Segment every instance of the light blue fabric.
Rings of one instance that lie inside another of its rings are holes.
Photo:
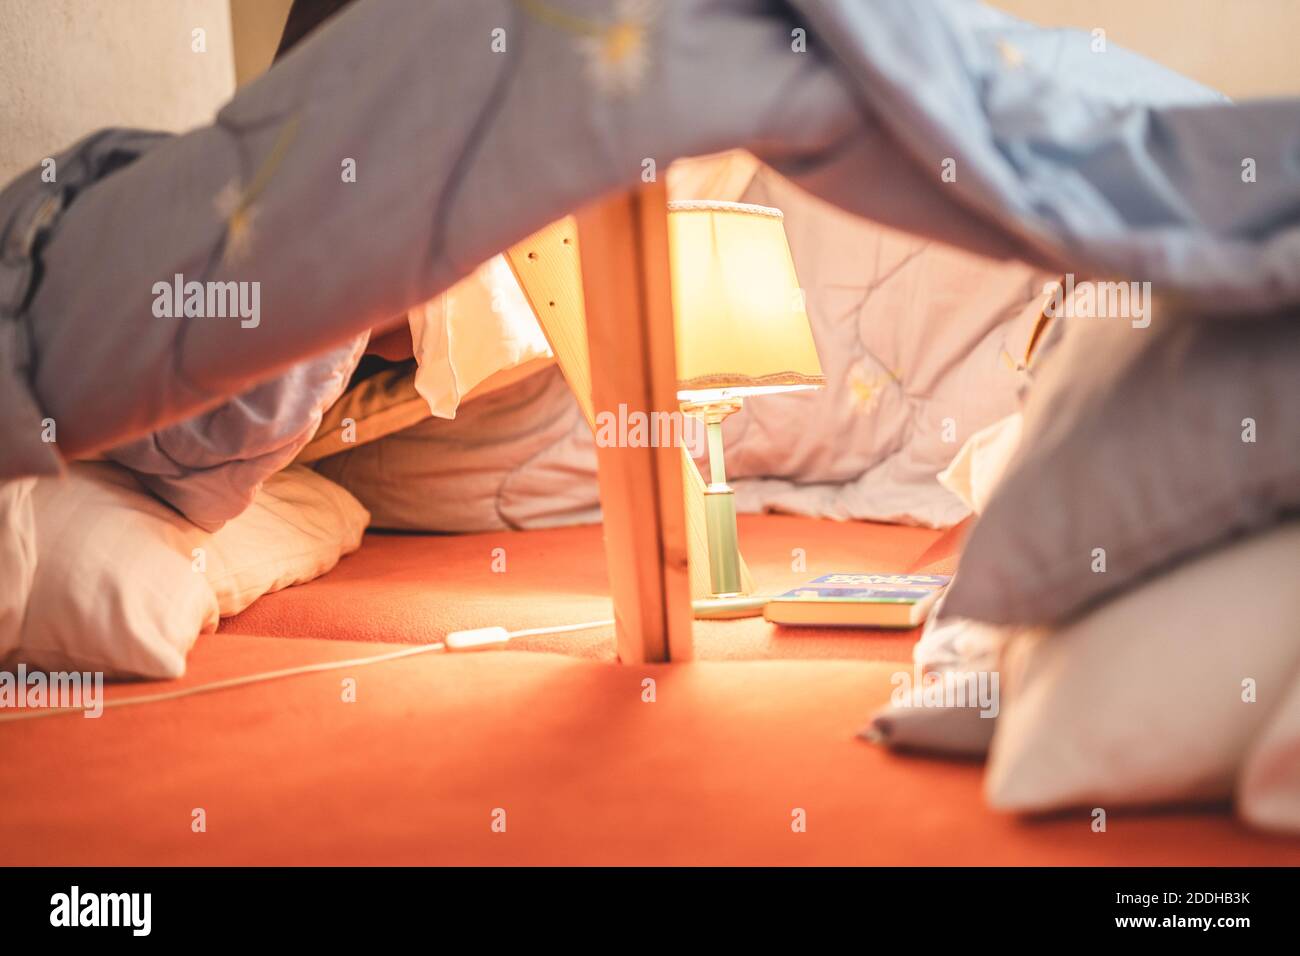
[[[1232,104],[1205,88],[1107,42],[1106,52],[1093,52],[1090,33],[1036,28],[970,0],[876,0],[793,0],[817,39],[833,53],[837,71],[890,138],[894,163],[918,166],[929,198],[882,196],[878,181],[864,181],[847,160],[808,184],[825,198],[872,218],[887,218],[893,225],[976,248],[980,240],[963,212],[1019,241],[1039,263],[1082,275],[1111,274],[1153,283],[1153,291],[1206,311],[1228,314],[1271,309],[1300,300],[1300,101],[1293,99]],[[957,182],[942,183],[939,174],[944,159],[956,159]],[[1242,162],[1254,159],[1258,181],[1244,183]]]
[[[169,140],[76,196],[39,249],[41,269],[11,268],[11,275],[41,278],[19,294],[21,334],[0,333],[0,395],[29,391],[17,414],[0,418],[0,479],[31,471],[39,455],[12,452],[30,446],[43,416],[55,418],[64,455],[109,448],[220,404],[442,291],[486,258],[599,195],[640,184],[649,159],[662,171],[675,158],[746,146],[814,193],[871,219],[981,251],[1081,275],[1114,274],[1153,283],[1153,292],[1228,316],[1300,302],[1300,100],[1233,104],[1115,47],[1093,54],[1085,35],[1039,30],[967,0],[790,0],[672,0],[647,25],[646,75],[621,93],[603,89],[582,46],[591,36],[563,27],[575,17],[607,24],[613,8],[604,0],[555,0],[568,18],[546,18],[508,0],[453,4],[358,0],[235,97],[213,124]],[[155,318],[150,312],[153,283],[180,274],[205,281],[261,283],[264,318],[256,329],[230,322]],[[243,256],[225,256],[226,227],[218,198],[259,183]],[[221,438],[232,456],[257,446],[264,419],[302,407],[272,402]],[[1240,162],[1249,156],[1258,165],[1258,183],[1242,183]],[[344,158],[357,161],[356,182],[339,178]],[[807,53],[792,48],[792,32],[808,31]],[[944,159],[956,160],[956,182],[941,180]],[[492,47],[498,29],[509,40],[503,52]]]
[[[263,481],[288,466],[316,432],[324,412],[342,395],[369,338],[364,335],[297,363],[287,371],[223,402],[216,408],[108,450],[104,456],[132,470],[143,485],[206,531],[215,531],[245,510],[252,502]]]
[[[205,530],[214,531],[249,506],[263,480],[288,465],[317,428],[323,411],[341,395],[365,345],[366,333],[349,342],[300,361],[279,376],[260,383],[212,409],[107,450],[104,456],[131,469],[143,484]],[[58,180],[47,185],[34,170],[0,194],[0,338],[0,359],[10,350],[25,363],[27,326],[14,320],[30,290],[39,249],[58,222],[58,213],[81,192],[173,138],[165,133],[109,130],[88,137],[57,156]],[[56,449],[57,427],[23,428],[6,450],[7,459],[29,474],[55,474],[61,469]],[[29,393],[17,382],[0,374],[0,387],[9,386],[0,403],[17,420],[32,422]],[[77,375],[75,354],[65,372]],[[100,328],[86,334],[105,334]]]

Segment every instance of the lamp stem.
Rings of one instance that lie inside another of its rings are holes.
[[[734,491],[726,482],[721,421],[721,416],[710,416],[706,421],[709,450],[711,482],[705,489],[706,525],[710,563],[711,588],[715,597],[740,594],[742,590],[740,573]]]
[[[726,475],[721,420],[711,420],[706,424],[709,455],[711,483],[717,485],[726,485]]]

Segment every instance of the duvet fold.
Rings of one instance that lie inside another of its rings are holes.
[[[25,356],[9,344],[0,371],[5,392],[29,388],[32,406],[4,419],[0,478],[32,472],[31,456],[13,455],[47,417],[56,423],[63,458],[109,448],[209,409],[433,297],[490,256],[586,202],[637,183],[679,157],[745,147],[805,188],[864,217],[962,246],[1079,274],[1123,274],[1152,283],[1158,295],[1195,299],[1198,309],[1232,315],[1300,301],[1300,166],[1295,162],[1300,101],[1284,100],[1238,105],[1115,47],[1094,53],[1087,35],[1039,29],[969,2],[673,2],[621,13],[593,0],[531,2],[446,5],[360,0],[324,25],[230,102],[213,124],[167,140],[76,194],[34,247],[16,249],[23,294],[7,297],[3,322],[21,323]],[[207,291],[212,284],[258,283],[260,314],[257,324],[206,311],[160,318],[153,309],[153,287],[178,275]],[[6,235],[25,234],[29,209],[0,202]],[[14,185],[25,197],[47,189],[34,169]],[[616,28],[633,46],[601,47]]]

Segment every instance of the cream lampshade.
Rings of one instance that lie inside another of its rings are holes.
[[[768,207],[727,202],[691,201],[670,203],[668,219],[674,305],[679,398],[689,401],[720,397],[722,392],[735,396],[820,387],[825,384],[783,226],[782,212]]]
[[[708,431],[711,480],[705,491],[712,601],[697,602],[696,613],[702,616],[740,616],[761,612],[763,600],[742,594],[733,490],[726,481],[721,423],[748,395],[819,388],[825,383],[779,210],[755,205],[709,201],[669,202],[668,223],[679,399],[685,412],[703,419]]]

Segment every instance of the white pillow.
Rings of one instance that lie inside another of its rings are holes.
[[[65,477],[37,478],[30,492],[36,563],[18,646],[4,655],[3,663],[52,670],[95,670],[113,677],[172,678],[184,673],[186,654],[199,634],[215,630],[219,617],[237,613],[262,594],[317,577],[358,546],[369,516],[349,493],[306,468],[295,466],[268,479],[248,509],[215,533],[207,533],[146,492],[126,470],[107,462],[71,464]]]
[[[937,476],[939,483],[954,494],[975,514],[980,514],[1018,447],[1023,417],[1018,411],[978,431],[965,442],[949,466]],[[913,649],[913,660],[924,671],[957,669],[977,671],[996,668],[998,656],[1007,636],[1012,630],[965,618],[944,615],[942,597]]]
[[[1248,755],[1237,785],[1237,805],[1240,816],[1249,823],[1264,828],[1300,833],[1300,671],[1292,674],[1290,692]]]
[[[1072,806],[1100,807],[1224,799],[1230,797],[1249,748],[1279,709],[1300,661],[1296,629],[1300,616],[1300,590],[1295,587],[1300,522],[1291,522],[1200,557],[1127,592],[1054,633],[1014,638],[1008,642],[1002,669],[1003,702],[990,753],[984,789],[992,806],[1006,810],[1043,811]],[[1244,700],[1247,680],[1254,682],[1255,701]]]
[[[0,661],[18,646],[22,624],[36,566],[34,521],[31,503],[31,491],[36,479],[31,478],[0,482],[0,582],[4,583],[0,591]]]
[[[1023,421],[1022,413],[1016,412],[978,431],[967,440],[949,465],[936,476],[940,484],[956,495],[976,514],[981,514],[1019,445]]]
[[[434,417],[453,419],[460,403],[474,388],[494,374],[552,354],[535,315],[504,256],[498,255],[479,266],[474,272],[444,292],[408,312],[414,355],[418,364],[414,382],[416,390],[425,399]]]
[[[192,547],[208,547],[205,578],[216,596],[221,618],[236,615],[263,595],[312,580],[331,570],[341,557],[358,549],[370,518],[368,511],[345,489],[305,466],[292,466],[264,482],[251,508],[213,535],[191,535]]]

